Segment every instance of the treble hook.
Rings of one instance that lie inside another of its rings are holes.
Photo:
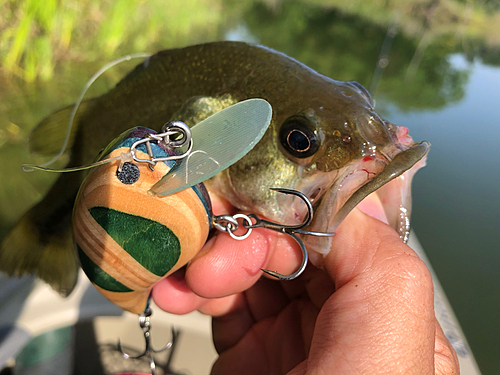
[[[324,232],[319,232],[303,230],[303,228],[310,224],[313,218],[313,208],[311,202],[302,192],[290,189],[280,188],[272,188],[270,189],[285,194],[297,196],[307,205],[307,214],[303,222],[297,225],[286,225],[259,218],[256,214],[251,214],[247,215],[243,214],[237,214],[232,216],[228,215],[214,216],[214,226],[221,231],[226,231],[233,238],[239,240],[246,239],[250,234],[253,228],[264,228],[287,234],[293,238],[300,246],[302,253],[302,261],[300,267],[293,273],[289,275],[285,275],[272,270],[260,269],[264,272],[281,280],[292,280],[300,276],[307,266],[308,258],[307,250],[304,243],[296,234],[320,236],[332,236],[336,233]],[[239,226],[237,220],[239,218],[243,219],[243,227],[248,231],[242,235],[237,235],[233,233]],[[226,226],[221,223],[226,221]]]
[[[173,346],[177,333],[173,327],[172,330],[172,340],[166,344],[163,348],[157,350],[153,348],[150,341],[151,337],[150,328],[151,328],[150,317],[152,314],[152,310],[149,306],[149,298],[148,302],[144,311],[144,312],[139,315],[139,322],[140,326],[143,331],[145,342],[145,348],[143,352],[137,356],[133,356],[128,354],[123,351],[120,340],[119,339],[118,345],[118,349],[125,359],[138,359],[143,357],[148,356],[150,361],[151,374],[156,375],[156,366],[153,355],[154,353],[158,353],[169,349]]]

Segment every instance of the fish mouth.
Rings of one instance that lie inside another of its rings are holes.
[[[335,183],[327,190],[316,204],[313,221],[307,229],[312,231],[325,232],[334,232],[351,210],[359,204],[362,200],[373,192],[377,192],[382,203],[389,223],[398,233],[403,241],[407,242],[409,233],[409,218],[411,210],[411,196],[410,192],[411,180],[415,172],[425,165],[425,159],[430,147],[428,142],[424,141],[392,155],[381,154],[373,158],[365,158],[345,168]],[[304,241],[310,251],[311,259],[314,264],[322,263],[320,254],[324,256],[330,251],[332,237],[323,237],[305,236]]]

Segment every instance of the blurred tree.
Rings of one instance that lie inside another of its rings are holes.
[[[288,54],[323,74],[338,80],[355,80],[368,87],[380,54],[380,50],[387,32],[387,28],[351,14],[344,14],[341,10],[322,6],[315,6],[299,1],[289,1],[282,4],[279,12],[264,3],[256,3],[252,9],[244,15],[244,19],[253,34],[259,42]],[[467,70],[458,70],[451,65],[448,59],[449,54],[458,51],[452,37],[430,38],[430,42],[425,44],[425,48],[420,48],[422,40],[399,33],[395,37],[388,55],[388,64],[378,87],[377,93],[386,97],[404,111],[419,109],[436,109],[461,99],[464,94],[464,86],[469,74]]]
[[[27,81],[32,81],[38,78],[45,80],[51,79],[56,65],[60,61],[108,61],[113,56],[121,55],[137,51],[154,50],[189,44],[196,40],[200,42],[208,41],[216,37],[219,25],[224,17],[221,13],[221,0],[185,0],[181,2],[172,0],[101,0],[0,0],[0,58],[3,73],[16,75]]]

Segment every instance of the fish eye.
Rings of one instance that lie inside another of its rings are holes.
[[[348,81],[348,83],[356,88],[360,94],[364,96],[368,101],[373,108],[373,101],[370,94],[366,88],[362,85],[359,83],[355,81]]]
[[[282,145],[292,156],[299,158],[306,158],[315,154],[319,147],[319,141],[315,132],[311,127],[306,119],[301,117],[291,117],[284,122],[280,129],[279,138]]]
[[[116,175],[119,180],[124,184],[130,185],[134,183],[138,180],[140,176],[140,172],[138,167],[134,164],[129,162],[127,162],[123,164],[122,168],[117,170]]]

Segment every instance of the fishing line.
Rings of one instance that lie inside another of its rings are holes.
[[[58,169],[48,168],[43,165],[30,165],[26,164],[21,166],[24,172],[30,172],[35,170],[39,170],[49,172],[59,172],[57,173],[66,172],[73,172],[88,169],[114,161],[121,160],[123,165],[124,162],[133,160],[130,153],[123,153],[118,156],[107,159],[90,164],[76,167],[71,167],[62,169]]]
[[[23,164],[22,167],[23,171],[28,172],[35,170],[41,170],[55,172],[62,172],[63,170],[52,169],[47,167],[59,159],[65,152],[68,144],[74,119],[77,111],[86,93],[91,86],[105,71],[118,64],[125,61],[129,61],[134,58],[146,58],[151,56],[153,54],[147,53],[137,53],[124,56],[112,61],[105,65],[91,77],[84,87],[77,101],[76,101],[68,122],[67,132],[61,149],[55,157],[47,162],[40,165]],[[112,160],[107,159],[107,161],[100,162],[85,166],[65,169],[64,171],[76,171],[90,168],[95,165],[105,164],[102,162],[108,162]]]

